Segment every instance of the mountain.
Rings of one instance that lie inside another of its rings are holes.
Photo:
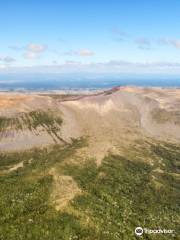
[[[171,229],[170,237],[177,238],[179,214],[178,201],[180,194],[179,188],[180,146],[180,89],[169,88],[120,87],[116,87],[110,90],[88,94],[28,93],[0,93],[0,203],[0,223],[0,239],[108,239],[136,239],[134,229],[139,226],[150,229]],[[162,235],[160,239],[168,239],[169,235]],[[146,239],[155,239],[153,235],[148,235]]]

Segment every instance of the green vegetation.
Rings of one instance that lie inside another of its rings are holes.
[[[11,126],[12,119],[10,118],[4,117],[0,117],[0,131],[1,131],[9,127],[10,126]]]
[[[152,165],[137,159],[128,159],[122,156],[110,155],[104,158],[101,166],[98,169],[93,159],[88,159],[82,164],[81,159],[75,160],[75,154],[78,149],[87,145],[86,139],[79,139],[64,147],[57,145],[39,150],[37,149],[20,153],[0,154],[0,169],[7,168],[13,164],[23,161],[24,167],[12,172],[5,174],[1,173],[0,178],[0,239],[3,240],[66,240],[74,239],[83,240],[116,240],[123,239],[125,240],[138,239],[134,233],[135,227],[139,226],[154,229],[160,228],[173,229],[176,231],[176,235],[144,235],[143,239],[178,239],[178,226],[180,210],[179,208],[180,204],[179,200],[180,191],[178,179],[179,173],[180,147],[175,145],[160,143],[162,144],[150,144],[149,148],[155,162],[159,158],[159,162]],[[72,176],[82,190],[83,194],[74,198],[63,211],[56,211],[50,200],[50,195],[52,191],[53,177],[48,173],[51,167],[55,168],[60,174],[65,175]],[[139,155],[143,156],[143,146],[139,151]],[[73,157],[74,161],[70,161]],[[77,164],[79,160],[81,164]]]
[[[41,111],[30,111],[32,112],[20,114],[16,117],[8,118],[4,117],[0,117],[0,132],[6,131],[9,130],[23,130],[28,129],[32,131],[36,131],[40,127],[44,130],[48,132],[53,138],[54,136],[60,140],[62,140],[58,134],[59,131],[62,123],[62,119],[54,113],[50,111],[49,112]]]
[[[31,121],[29,123],[27,120],[27,124],[28,128],[32,128],[36,129],[40,126],[44,126],[43,125],[49,128],[55,128],[55,130],[59,130],[58,129],[58,128],[56,129],[56,125],[58,126],[62,124],[62,119],[60,117],[56,117],[51,114],[46,113],[48,112],[37,111],[33,111],[28,114],[29,118],[30,116]],[[25,120],[26,122],[26,117]]]

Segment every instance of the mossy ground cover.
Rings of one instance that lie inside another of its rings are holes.
[[[56,145],[50,148],[36,149],[22,153],[0,154],[0,162],[1,168],[23,161],[24,167],[8,174],[0,174],[0,240],[22,240],[26,239],[39,240],[68,240],[72,239],[87,240],[101,240],[138,239],[134,233],[135,227],[139,226],[154,229],[161,228],[174,229],[176,233],[174,236],[170,235],[145,235],[140,239],[178,239],[179,204],[180,190],[177,175],[179,173],[178,165],[180,157],[180,147],[175,145],[155,144],[150,146],[152,155],[161,160],[158,164],[150,165],[138,159],[128,159],[124,156],[112,155],[105,157],[100,167],[97,168],[94,160],[90,159],[81,164],[74,163],[69,161],[75,154],[77,150],[87,144],[84,139],[79,139],[65,146]],[[55,167],[60,174],[72,176],[84,194],[75,197],[63,211],[56,211],[50,200],[50,195],[52,190],[53,178],[48,172],[51,167]],[[160,167],[163,171],[154,171]],[[143,155],[143,146],[141,150],[141,155]]]

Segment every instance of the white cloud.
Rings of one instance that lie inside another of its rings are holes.
[[[38,58],[41,54],[47,50],[47,46],[42,44],[31,43],[29,44],[25,47],[25,52],[23,56],[27,59],[34,59]]]
[[[17,61],[15,59],[9,56],[4,56],[6,57],[0,57],[0,61],[4,63],[11,63]]]
[[[2,64],[0,64],[0,69],[2,69],[2,70],[6,68],[6,65]]]
[[[148,38],[143,37],[135,39],[135,43],[139,46],[150,46],[151,44],[150,40]]]
[[[81,56],[93,56],[95,53],[92,51],[88,49],[82,49],[78,51],[78,55]]]
[[[59,63],[55,60],[53,60],[52,63],[53,65],[57,65]]]
[[[36,53],[40,53],[44,52],[47,48],[47,46],[45,45],[39,44],[31,43],[26,46],[26,50],[32,52]]]
[[[170,42],[172,43],[171,44],[175,47],[179,49],[180,49],[180,40],[174,40]]]
[[[180,49],[180,39],[175,39],[163,38],[158,41],[160,43],[158,44],[165,45],[170,45],[178,49]]]
[[[81,65],[81,62],[77,61],[74,61],[70,60],[69,62],[69,60],[65,62],[65,64],[70,65]]]
[[[116,27],[112,29],[112,32],[113,34],[119,36],[117,37],[125,38],[129,37],[129,34],[126,32]]]
[[[137,45],[139,49],[146,50],[151,50],[152,49],[151,46],[151,42],[148,38],[142,37],[135,39],[134,41],[136,45]]]
[[[114,39],[113,40],[117,42],[122,42],[129,39],[130,38],[130,34],[126,32],[119,28],[115,27],[111,30],[114,36]]]
[[[39,54],[38,54],[34,52],[29,51],[25,52],[24,56],[23,54],[24,58],[29,59],[35,59],[39,57]]]
[[[64,53],[65,55],[72,56],[88,57],[95,55],[96,54],[92,51],[88,49],[81,49],[77,51],[69,51]]]
[[[16,51],[20,51],[24,50],[24,47],[19,46],[15,45],[12,45],[8,47],[10,49]]]

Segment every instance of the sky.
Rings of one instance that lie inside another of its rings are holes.
[[[24,1],[0,0],[0,73],[5,74],[9,73],[14,74],[22,73],[23,74],[35,73],[54,74],[94,74],[115,75],[119,76],[124,74],[149,75],[153,74],[158,75],[180,75],[180,0],[79,0],[53,0],[49,1],[35,0]]]

